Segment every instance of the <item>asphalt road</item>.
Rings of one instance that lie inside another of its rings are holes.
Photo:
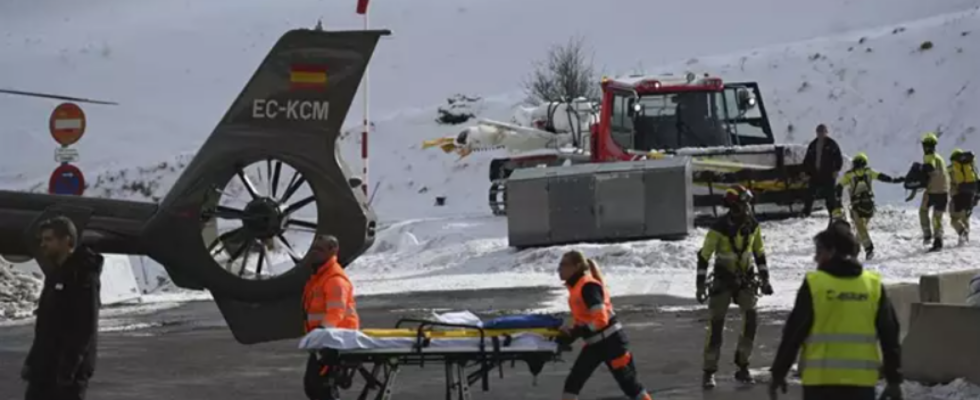
[[[234,400],[304,399],[302,380],[306,354],[297,349],[297,340],[291,340],[248,346],[237,343],[227,329],[215,305],[210,302],[194,302],[175,308],[125,319],[144,324],[142,329],[100,333],[97,371],[90,385],[89,399],[108,400],[146,400],[185,399]],[[764,384],[747,387],[736,385],[731,378],[735,367],[731,365],[739,322],[737,309],[730,310],[718,388],[704,393],[700,387],[701,350],[704,339],[704,311],[668,312],[658,310],[658,306],[689,304],[690,300],[656,296],[632,296],[613,299],[629,336],[641,379],[656,399],[715,399],[742,400],[766,398]],[[357,299],[363,326],[390,327],[399,318],[425,315],[430,309],[467,309],[481,315],[531,308],[549,299],[549,289],[543,288],[414,293],[363,297]],[[546,365],[535,385],[524,363],[504,366],[504,379],[492,373],[489,392],[482,392],[478,383],[471,388],[472,399],[560,399],[564,379],[576,354],[565,353],[565,362]],[[24,383],[18,380],[19,370],[32,340],[32,325],[0,327],[0,399],[23,399]],[[394,399],[436,399],[444,397],[444,370],[441,365],[428,364],[423,368],[406,366],[399,376]],[[774,354],[783,315],[762,313],[753,368],[767,368]],[[625,399],[607,370],[601,366],[586,385],[580,399]],[[343,398],[355,398],[363,381],[358,378]],[[793,387],[786,399],[799,399],[798,388]],[[103,321],[105,325],[120,321]]]

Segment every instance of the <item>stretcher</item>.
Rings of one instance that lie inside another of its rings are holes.
[[[516,329],[486,329],[479,326],[417,319],[400,319],[394,329],[317,329],[307,334],[300,342],[300,349],[317,353],[321,364],[331,369],[330,377],[341,389],[351,388],[354,376],[358,374],[366,381],[358,400],[366,400],[373,390],[379,390],[374,398],[378,400],[390,400],[393,396],[397,376],[402,366],[424,366],[426,362],[444,364],[446,399],[470,399],[470,386],[480,380],[483,391],[489,391],[489,374],[497,368],[502,379],[504,363],[522,361],[527,363],[535,379],[546,363],[560,360],[562,349],[555,339],[559,333],[558,329],[542,328]],[[415,328],[402,328],[407,324],[416,324]]]

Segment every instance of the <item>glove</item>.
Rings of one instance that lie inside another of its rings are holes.
[[[76,369],[72,367],[68,361],[62,361],[57,371],[56,376],[56,385],[60,387],[66,386],[70,386],[74,384],[76,376]]]
[[[706,289],[704,284],[699,284],[697,285],[696,294],[696,299],[699,303],[703,304],[707,299],[708,298]]]
[[[21,379],[25,381],[29,381],[31,377],[31,370],[30,366],[24,365],[21,370],[20,375]]]
[[[900,384],[888,383],[878,400],[903,400],[903,395],[902,390]]]
[[[566,327],[561,327],[559,334],[555,338],[557,344],[558,344],[560,351],[572,351],[571,345],[574,341],[574,338],[571,334],[570,328]]]
[[[773,294],[774,292],[772,287],[769,281],[768,280],[764,280],[763,279],[762,284],[760,289],[762,294],[768,296]]]
[[[786,394],[788,389],[787,384],[784,378],[780,379],[773,378],[773,379],[769,386],[768,391],[770,400],[778,400],[778,395],[777,391],[780,391],[784,394]]]

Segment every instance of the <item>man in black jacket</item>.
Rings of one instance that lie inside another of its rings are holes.
[[[79,246],[77,229],[71,220],[62,216],[44,221],[39,228],[40,244],[40,262],[51,266],[46,275],[36,314],[35,338],[21,375],[28,384],[26,400],[84,400],[89,378],[93,375],[96,361],[97,334],[100,303],[100,277],[104,258],[87,247]]]
[[[869,305],[860,303],[874,300],[876,290],[866,291],[864,282],[881,281],[875,275],[865,273],[862,266],[856,259],[860,247],[847,222],[837,221],[815,237],[818,272],[810,273],[799,290],[794,307],[784,326],[782,340],[771,368],[772,378],[769,390],[771,399],[776,399],[778,388],[786,393],[786,377],[797,355],[804,348],[800,363],[803,370],[803,400],[875,400],[878,370],[869,364],[877,364],[878,344],[880,349],[882,368],[887,385],[882,397],[897,400],[902,398],[901,350],[897,317],[881,283],[876,313],[872,318]],[[865,336],[876,341],[865,341]],[[815,284],[823,289],[811,288]],[[857,365],[844,365],[840,363],[852,363]]]
[[[808,145],[803,164],[804,170],[809,178],[808,194],[804,201],[803,215],[809,217],[812,211],[812,207],[815,197],[823,198],[829,213],[836,208],[835,186],[838,175],[843,166],[843,158],[839,146],[833,139],[829,137],[827,127],[823,124],[819,124],[816,129],[816,138]]]

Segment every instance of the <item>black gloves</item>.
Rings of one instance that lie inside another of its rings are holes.
[[[703,304],[707,300],[706,277],[705,275],[701,275],[699,274],[696,279],[696,299],[699,303]]]
[[[564,351],[572,351],[571,344],[575,341],[575,337],[571,335],[568,331],[563,330],[554,338],[559,347],[559,350]]]
[[[773,295],[773,290],[770,283],[769,278],[769,272],[765,265],[761,265],[759,269],[759,276],[761,283],[760,291],[764,295]]]

